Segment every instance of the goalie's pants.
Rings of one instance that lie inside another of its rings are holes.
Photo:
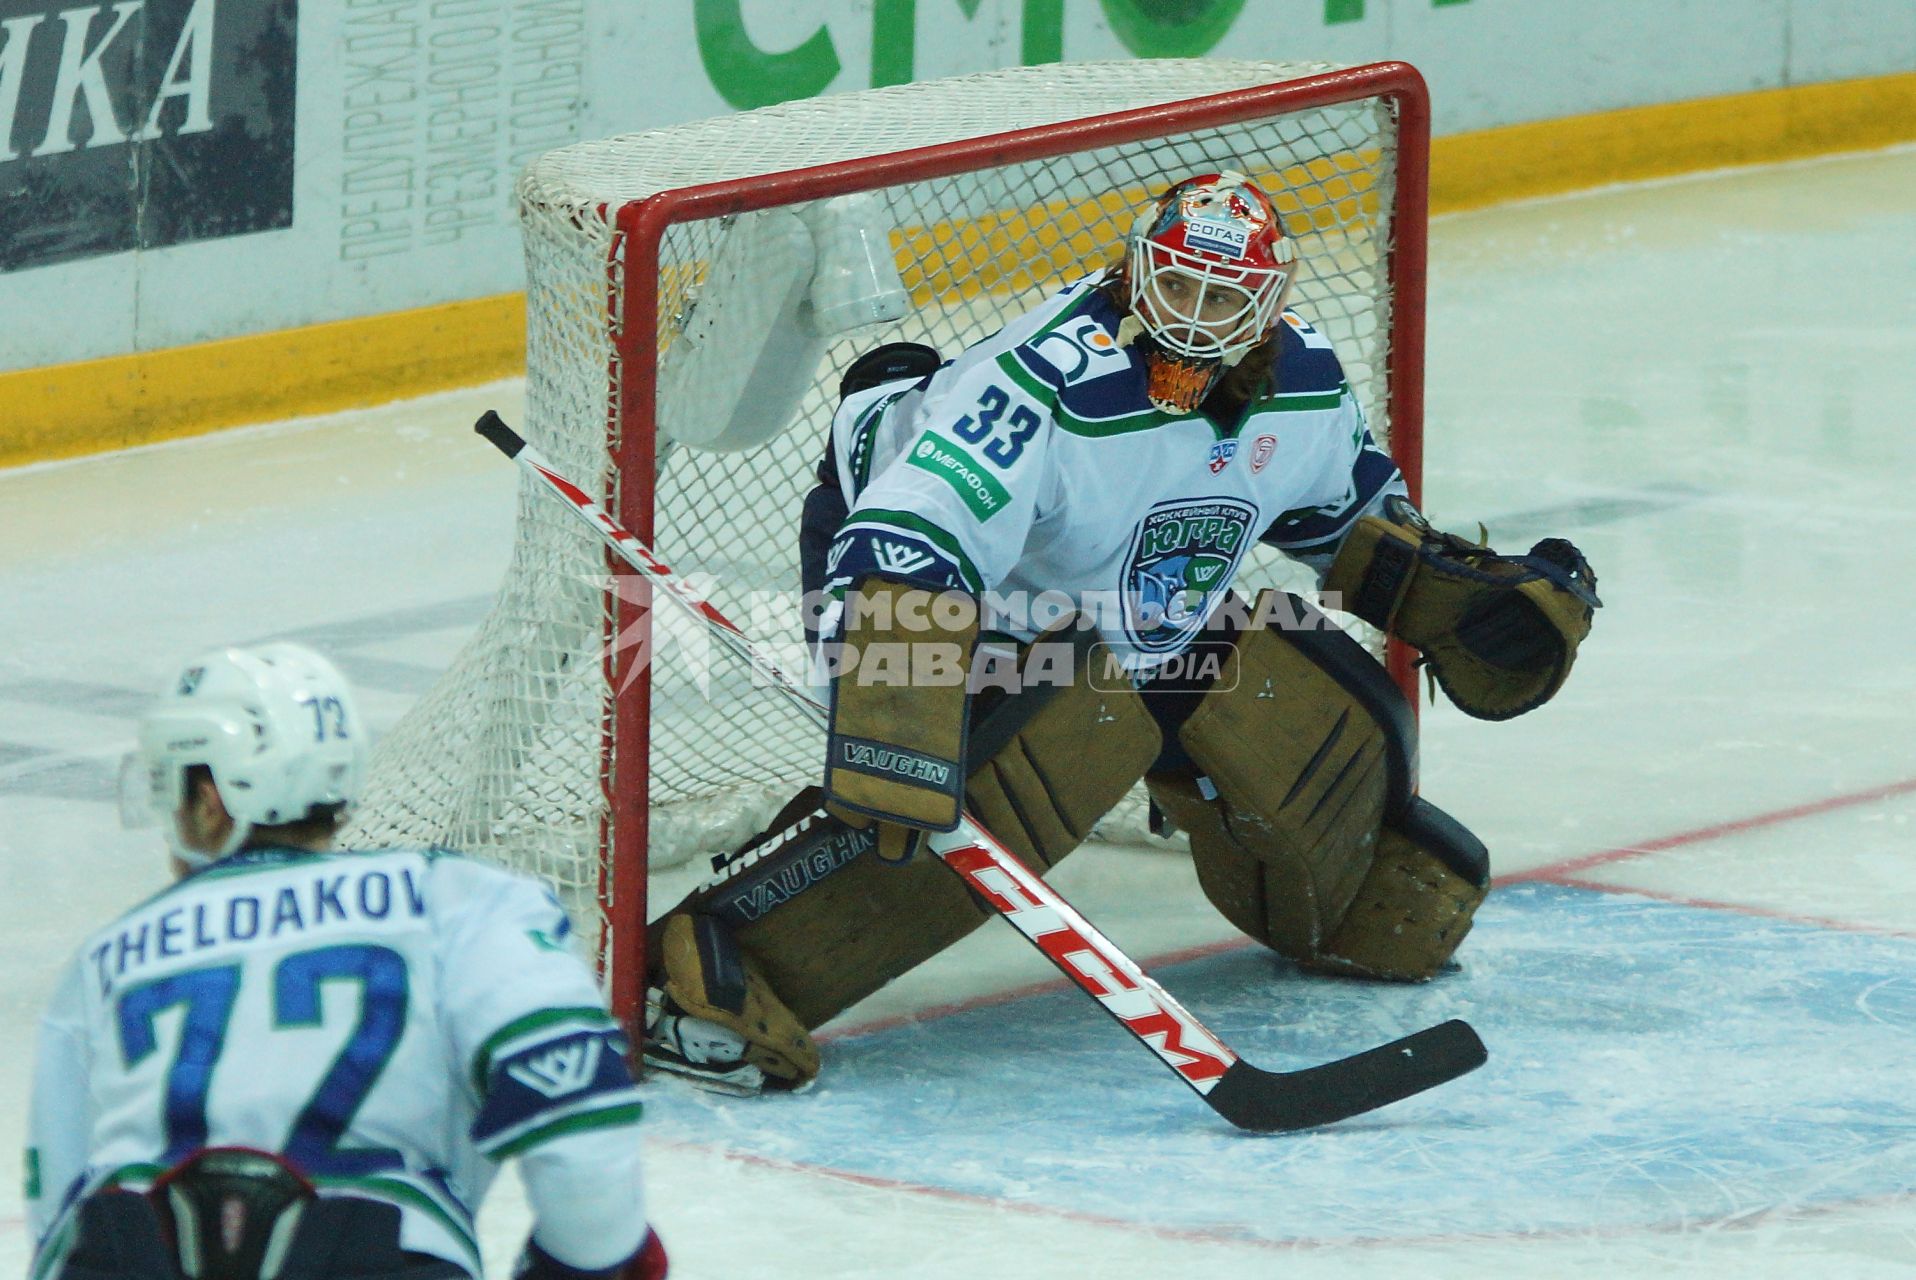
[[[279,1280],[473,1280],[464,1268],[432,1255],[399,1248],[400,1215],[392,1205],[357,1197],[323,1196],[307,1205]],[[57,1275],[57,1280],[178,1280],[182,1272],[163,1235],[160,1219],[148,1197],[131,1191],[111,1190],[94,1193],[80,1203],[76,1244]]]

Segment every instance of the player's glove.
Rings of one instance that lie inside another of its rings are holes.
[[[1365,517],[1351,530],[1325,578],[1325,588],[1342,594],[1342,608],[1419,649],[1440,685],[1462,711],[1481,719],[1506,720],[1540,706],[1562,687],[1599,606],[1594,573],[1580,551],[1566,539],[1544,539],[1522,557],[1497,555],[1492,549],[1434,529],[1406,500],[1392,499],[1385,518]]]

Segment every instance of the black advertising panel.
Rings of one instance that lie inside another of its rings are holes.
[[[141,248],[155,248],[291,226],[293,214],[296,0],[0,0],[0,271],[13,271]]]

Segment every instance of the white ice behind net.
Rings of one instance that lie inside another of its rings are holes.
[[[1396,156],[1394,119],[1387,103],[1374,99],[1184,133],[1011,165],[876,190],[912,309],[900,322],[861,328],[829,343],[794,417],[756,448],[723,452],[660,440],[655,499],[657,551],[788,666],[800,668],[796,527],[846,362],[880,341],[915,340],[954,354],[1071,279],[1112,259],[1138,208],[1175,176],[1233,166],[1278,187],[1287,231],[1301,242],[1302,269],[1293,304],[1333,339],[1381,441],[1390,438],[1384,388],[1391,303],[1385,269]],[[519,184],[529,277],[526,436],[560,468],[618,509],[617,433],[643,417],[614,403],[612,325],[627,281],[612,220],[620,206],[663,190],[821,165],[1298,78],[1333,69],[1327,65],[1182,60],[1035,67],[821,98],[650,133],[570,146],[539,159]],[[378,747],[370,792],[351,828],[354,843],[435,842],[533,871],[558,884],[581,922],[595,920],[611,754],[612,696],[603,672],[611,611],[602,549],[548,494],[523,489],[514,557],[493,612],[448,672]],[[661,866],[738,842],[819,768],[819,733],[667,607],[652,638],[651,860]],[[782,302],[775,261],[732,271],[723,241],[752,231],[750,215],[674,225],[663,240],[657,274],[632,284],[659,290],[660,423],[700,439],[701,392],[740,363],[736,353],[707,349],[717,333],[751,332],[750,313]],[[1259,549],[1245,585],[1308,582],[1268,550]],[[1106,824],[1133,836],[1143,829],[1135,802]]]

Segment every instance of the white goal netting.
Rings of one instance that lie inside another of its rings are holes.
[[[791,668],[800,667],[796,530],[845,363],[882,340],[920,340],[951,355],[1070,280],[1112,260],[1137,211],[1178,176],[1233,167],[1267,184],[1303,254],[1294,305],[1332,338],[1383,442],[1396,426],[1386,386],[1395,291],[1389,273],[1399,149],[1396,107],[1374,89],[1311,105],[1345,79],[1326,65],[1183,60],[1040,66],[816,99],[557,150],[536,161],[518,186],[529,276],[526,438],[628,522],[650,508],[655,550]],[[608,858],[672,863],[737,842],[820,766],[822,738],[666,608],[648,629],[620,610],[599,543],[547,494],[523,490],[514,557],[493,611],[444,677],[378,747],[370,793],[352,825],[353,843],[436,842],[546,875],[588,925],[644,878],[608,877]],[[877,245],[895,287],[876,324],[832,289],[844,260]],[[724,204],[670,217],[654,243],[633,207],[650,196],[743,179]],[[1202,105],[1026,135],[1016,149],[966,141],[1202,98]],[[650,823],[645,850],[621,840],[642,810]],[[1242,90],[1249,108],[1220,108],[1207,96]],[[649,680],[650,725],[640,723],[637,690]],[[1270,582],[1277,565],[1257,561],[1253,581]]]

